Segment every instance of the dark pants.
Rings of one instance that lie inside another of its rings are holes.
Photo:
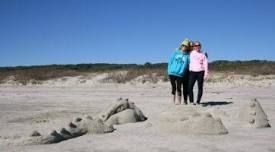
[[[182,82],[183,86],[183,91],[184,101],[187,105],[188,92],[188,88],[189,78],[189,70],[187,69],[184,74]]]
[[[190,103],[193,103],[194,101],[193,92],[193,88],[196,81],[198,81],[198,90],[197,103],[200,104],[201,98],[203,93],[203,89],[204,75],[204,71],[198,72],[194,72],[190,71],[189,76],[189,83],[188,87],[189,99]]]
[[[172,87],[172,94],[175,95],[177,89],[177,95],[180,96],[181,96],[181,91],[182,77],[175,76],[173,75],[169,75],[169,77]]]

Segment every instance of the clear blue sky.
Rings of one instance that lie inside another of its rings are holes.
[[[275,60],[275,0],[198,0],[194,1],[190,0],[81,0],[0,0],[0,66],[35,65],[48,64],[103,63],[125,63],[166,62],[172,52],[180,43],[186,37],[195,40],[200,40],[203,45],[203,50],[207,51],[209,55],[210,61],[222,59],[235,60],[265,59]]]

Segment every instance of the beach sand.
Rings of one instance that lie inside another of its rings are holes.
[[[141,151],[156,152],[169,152],[184,151],[195,152],[202,151],[217,152],[224,151],[275,152],[275,83],[274,79],[264,79],[262,80],[239,80],[226,82],[212,83],[206,83],[202,100],[205,106],[177,105],[173,105],[170,100],[170,86],[169,82],[152,84],[148,83],[144,84],[128,84],[94,83],[79,84],[71,83],[48,83],[44,85],[29,85],[25,86],[7,85],[0,85],[0,151],[33,152],[88,152],[92,151],[99,152]],[[115,131],[111,133],[94,135],[90,134],[85,135],[55,144],[41,145],[20,145],[21,140],[25,137],[28,137],[35,129],[43,134],[47,134],[51,131],[67,124],[75,118],[87,115],[95,116],[108,106],[111,103],[120,97],[127,98],[140,108],[148,120],[143,122],[131,123],[120,125],[114,125]],[[220,135],[214,135],[192,134],[163,132],[157,129],[159,124],[158,122],[166,110],[174,108],[187,112],[178,114],[189,115],[188,111],[192,113],[198,112],[203,113],[209,113],[215,118],[220,118],[228,133]],[[239,119],[239,114],[243,107],[248,105],[253,98],[257,98],[261,105],[269,120],[270,128],[256,128],[245,126],[243,122]]]

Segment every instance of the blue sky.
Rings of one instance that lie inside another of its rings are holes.
[[[198,0],[194,1],[190,0],[81,0],[0,0],[0,66],[36,65],[51,64],[99,63],[125,63],[166,62],[172,52],[180,43],[186,37],[195,40],[201,40],[204,50],[208,52],[210,61],[223,59],[230,60],[245,60],[258,59],[275,60],[275,0]]]

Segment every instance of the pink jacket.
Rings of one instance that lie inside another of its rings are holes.
[[[205,71],[204,77],[205,79],[208,75],[208,61],[204,53],[196,51],[197,50],[193,50],[192,52],[191,50],[190,57],[189,71],[197,72],[204,71]]]

